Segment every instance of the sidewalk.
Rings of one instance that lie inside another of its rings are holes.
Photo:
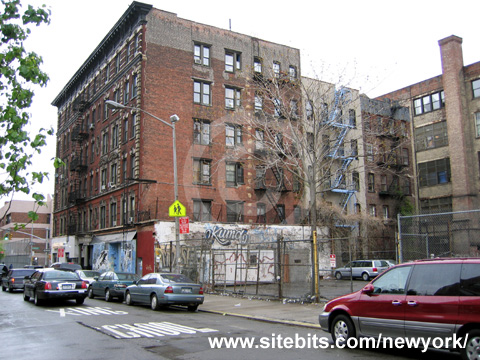
[[[232,316],[258,320],[262,321],[286,324],[320,329],[318,322],[318,317],[322,311],[324,303],[329,299],[346,294],[350,292],[350,282],[346,281],[333,281],[320,288],[321,302],[317,304],[307,303],[290,303],[286,301],[272,300],[262,300],[246,295],[242,296],[226,294],[205,294],[205,300],[203,305],[199,306],[198,311],[213,313],[225,316]],[[354,291],[361,289],[366,283],[362,281],[355,281],[353,284]]]

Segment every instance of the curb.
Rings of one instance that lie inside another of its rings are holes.
[[[271,323],[275,323],[293,326],[298,326],[316,329],[321,330],[321,326],[312,323],[302,322],[291,320],[286,320],[270,318],[260,316],[248,315],[236,313],[225,312],[212,310],[199,309],[196,311],[210,313],[218,315],[236,317],[253,320]]]

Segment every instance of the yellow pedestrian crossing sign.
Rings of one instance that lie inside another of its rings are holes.
[[[185,217],[186,215],[186,209],[184,205],[182,204],[177,200],[169,207],[169,216],[172,217]]]

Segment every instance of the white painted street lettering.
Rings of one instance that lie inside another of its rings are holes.
[[[87,307],[83,306],[80,308],[67,308],[69,309],[62,308],[58,310],[45,310],[48,312],[59,313],[60,317],[64,317],[67,315],[77,316],[81,316],[86,315],[86,316],[95,315],[127,315],[129,312],[121,311],[115,311],[108,307]]]

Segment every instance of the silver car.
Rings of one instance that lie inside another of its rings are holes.
[[[125,301],[127,305],[133,305],[134,303],[145,304],[149,304],[152,310],[158,310],[161,306],[178,305],[187,306],[189,311],[196,311],[199,305],[204,302],[203,287],[182,274],[166,273],[151,273],[144,276],[137,282],[127,287],[125,294]]]
[[[377,276],[391,266],[387,260],[355,260],[348,264],[343,267],[335,269],[334,274],[337,280],[341,280],[343,278],[360,278],[365,281],[367,281]]]

